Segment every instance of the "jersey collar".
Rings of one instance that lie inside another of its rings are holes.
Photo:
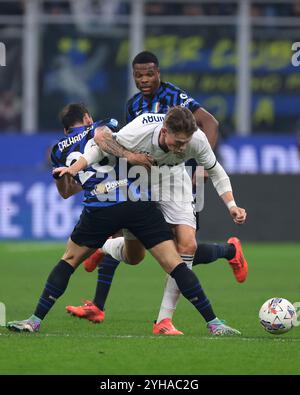
[[[91,130],[94,125],[95,124],[90,124],[92,125],[85,125],[77,127],[70,127],[69,130],[69,134],[68,132],[67,136],[72,136],[70,135],[81,133],[88,129],[89,127],[90,129]]]

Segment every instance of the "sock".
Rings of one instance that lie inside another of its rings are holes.
[[[54,268],[50,274],[48,278],[43,292],[39,300],[38,304],[33,315],[41,320],[43,320],[46,315],[52,307],[56,301],[65,291],[67,287],[70,277],[73,273],[75,269],[69,264],[65,260],[60,260],[58,264]]]
[[[208,322],[213,320],[217,317],[213,311],[209,301],[204,292],[196,275],[190,270],[188,268],[183,262],[176,266],[176,267],[170,274],[176,281],[177,285],[184,297],[190,301],[200,313],[207,323]]]
[[[218,325],[222,324],[222,321],[216,317],[216,318],[208,322],[208,324]]]
[[[41,323],[42,320],[36,316],[34,315],[33,315],[28,319],[31,321],[38,322],[36,323]]]
[[[120,262],[109,255],[106,255],[101,263],[98,268],[98,279],[95,296],[93,302],[99,309],[104,310],[104,306],[109,292],[114,275],[115,271],[118,266]]]
[[[118,261],[124,261],[123,253],[124,241],[124,237],[118,237],[116,238],[107,240],[102,247],[103,252],[107,255],[109,255],[113,258]]]
[[[230,260],[235,256],[236,252],[235,246],[233,244],[225,243],[223,244],[209,243],[198,244],[198,246],[194,258],[193,265],[211,263],[215,261],[220,258],[227,258],[225,259]]]
[[[162,320],[166,318],[172,318],[173,314],[176,309],[177,304],[180,297],[180,291],[177,285],[175,280],[168,274],[166,281],[163,297],[159,312],[158,317],[156,322],[158,323]],[[192,269],[193,259],[193,255],[181,255],[183,260],[190,269]]]

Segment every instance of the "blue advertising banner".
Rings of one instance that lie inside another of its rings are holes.
[[[66,240],[70,234],[79,217],[82,208],[81,203],[81,193],[76,196],[65,200],[60,197],[51,176],[47,173],[35,172],[31,174],[20,172],[15,174],[8,172],[4,177],[1,173],[0,182],[0,239],[33,239],[40,240],[51,239],[55,240],[59,239]]]
[[[220,161],[228,173],[242,174],[249,173],[255,174],[259,173],[264,174],[296,174],[300,173],[300,153],[297,141],[296,136],[275,135],[259,135],[261,136],[240,137],[234,136],[229,138],[219,146]]]

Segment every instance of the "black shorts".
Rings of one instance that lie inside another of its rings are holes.
[[[162,213],[155,202],[145,202],[139,201],[135,202],[127,201],[126,202],[106,207],[85,207],[82,212],[80,218],[71,235],[71,240],[78,245],[93,248],[97,248],[101,247],[109,237],[113,235],[119,230],[124,228],[129,229],[132,234],[144,245],[146,249],[150,249],[161,242],[173,239],[173,234],[170,225],[166,223]]]

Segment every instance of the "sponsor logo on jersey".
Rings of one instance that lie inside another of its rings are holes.
[[[117,127],[118,125],[118,121],[115,119],[110,119],[109,123],[114,127]]]
[[[128,180],[127,178],[125,179],[112,181],[104,183],[100,183],[96,185],[96,186],[92,192],[92,194],[96,195],[99,194],[105,194],[111,192],[111,191],[116,189],[119,187],[128,185]]]
[[[136,116],[139,116],[142,112],[144,110],[138,110],[140,111],[136,111]]]
[[[186,107],[189,103],[193,101],[193,99],[192,98],[188,98],[187,100],[182,103],[181,104],[182,107]]]

